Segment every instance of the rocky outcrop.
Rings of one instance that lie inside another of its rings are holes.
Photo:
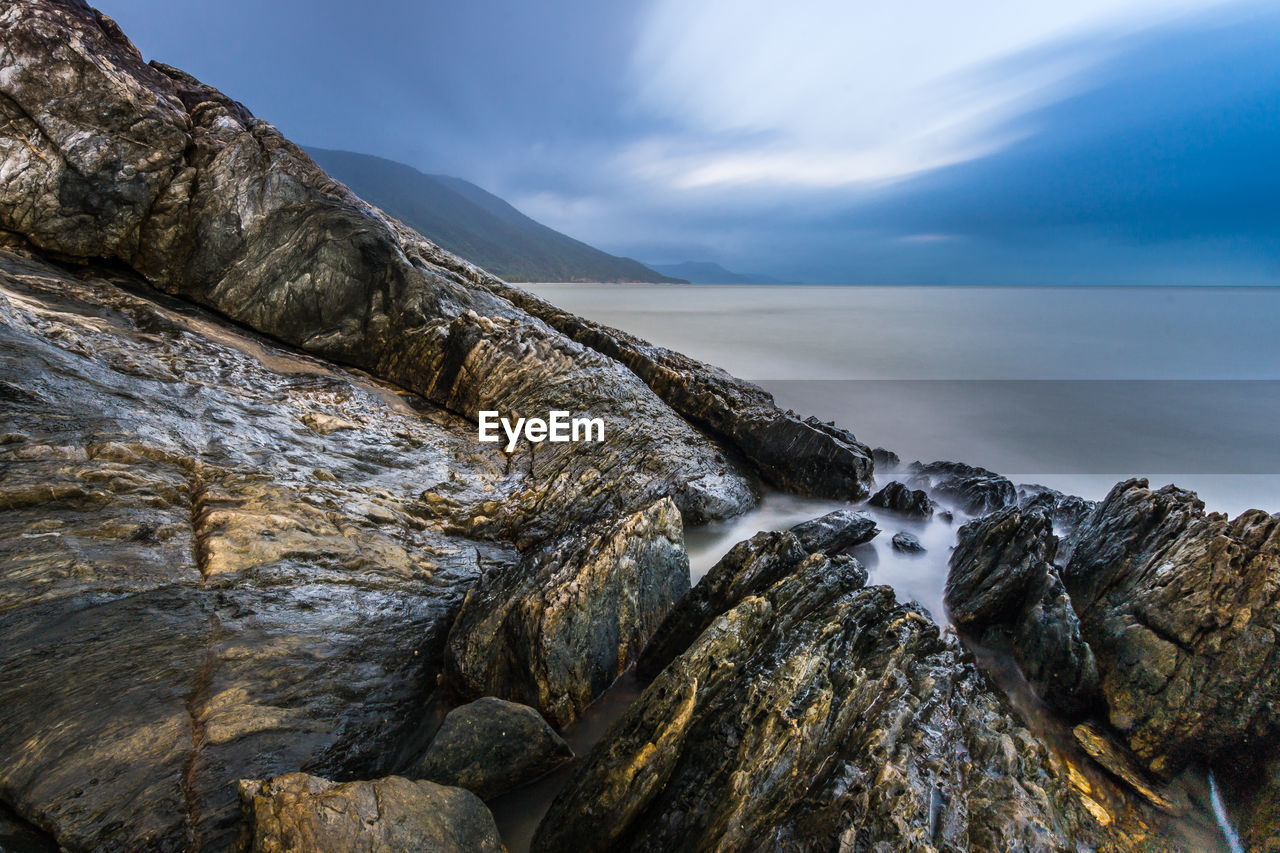
[[[558,726],[567,725],[631,665],[679,598],[689,590],[689,572],[679,511],[668,498],[639,513],[602,524],[525,557],[519,564],[488,571],[466,598],[449,636],[446,670],[453,686],[465,696],[493,695],[531,705]]]
[[[867,514],[848,509],[839,509],[815,519],[800,523],[790,528],[790,532],[798,539],[802,548],[808,553],[824,553],[833,556],[870,541],[879,533],[874,519]]]
[[[818,563],[827,564],[821,556],[836,556],[849,547],[870,540],[877,532],[874,521],[864,514],[848,510],[838,510],[816,519],[802,523],[785,532],[762,532],[734,546],[687,595],[680,599],[660,627],[639,660],[637,671],[643,678],[651,678],[692,644],[717,616],[752,595],[760,594],[814,555]],[[837,561],[844,573],[865,576],[865,571],[853,558],[841,557]]]
[[[363,850],[372,853],[415,853],[426,850],[444,853],[501,853],[504,849],[492,816],[478,797],[464,789],[393,777],[339,784],[303,773],[289,773],[267,781],[241,780],[239,789],[248,827],[237,848],[245,853],[346,853]]]
[[[925,614],[897,602],[888,587],[864,587],[865,575],[855,564],[815,555],[769,586],[718,615],[690,648],[667,665],[592,752],[551,807],[535,835],[533,850],[805,849],[1108,850],[1141,849],[1148,840],[1141,823],[1118,820],[1129,806],[1054,755],[1023,727],[954,640],[944,639]]]
[[[879,491],[868,501],[870,505],[887,509],[912,517],[923,518],[932,517],[934,510],[933,503],[923,490],[913,490],[894,480]]]
[[[970,515],[980,516],[1015,503],[1017,496],[1012,482],[1002,476],[983,468],[955,462],[936,461],[929,463],[913,462],[908,469],[908,486],[922,488],[955,504],[957,508]]]
[[[0,425],[0,599],[0,704],[0,799],[67,849],[225,849],[239,819],[235,779],[266,778],[300,768],[339,778],[371,778],[391,771],[388,762],[430,698],[450,624],[481,567],[516,562],[515,549],[493,538],[495,501],[520,492],[522,480],[497,450],[475,444],[470,424],[358,373],[334,367],[218,324],[204,312],[161,299],[129,277],[81,268],[77,272],[0,252],[0,391],[6,402]],[[306,424],[313,415],[352,425],[325,435]]]
[[[451,710],[425,752],[400,773],[409,779],[424,779],[469,790],[486,800],[540,777],[573,758],[573,751],[533,708],[492,697],[486,697]]]
[[[122,260],[159,287],[319,356],[364,368],[474,421],[480,408],[531,416],[558,409],[605,419],[605,440],[596,443],[527,445],[522,449],[539,485],[523,510],[529,517],[509,534],[530,542],[575,525],[632,511],[670,494],[691,522],[735,514],[755,503],[745,475],[623,365],[568,338],[466,276],[486,277],[368,205],[326,176],[303,152],[239,104],[168,65],[148,66],[110,20],[83,7],[41,0],[14,0],[0,16],[7,70],[0,85],[0,110],[11,131],[0,140],[6,180],[0,187],[0,226],[59,256]],[[625,468],[627,477],[583,476]]]
[[[1126,736],[1129,746],[1155,771],[1170,776],[1192,761],[1213,767],[1241,753],[1263,754],[1275,749],[1280,730],[1280,658],[1274,628],[1280,621],[1280,520],[1256,509],[1231,520],[1220,514],[1207,514],[1195,494],[1170,486],[1152,491],[1143,479],[1118,483],[1079,532],[1077,548],[1063,573],[1084,637],[1094,651],[1111,724]]]
[[[1080,625],[1054,562],[1057,540],[1045,513],[1008,508],[962,527],[951,559],[945,594],[946,606],[956,627],[979,645],[1012,657],[1036,694],[1055,710],[1067,714],[1082,714],[1098,702],[1098,675],[1092,651],[1081,636]]]

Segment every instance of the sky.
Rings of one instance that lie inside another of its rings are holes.
[[[635,0],[621,4],[584,0],[425,2],[406,0],[222,0],[215,5],[149,0],[97,0],[148,57],[176,65],[232,96],[301,144],[373,154],[473,181],[538,220],[608,251],[653,263],[715,261],[731,269],[814,283],[955,284],[1280,284],[1280,3],[1254,0],[1079,0],[1029,3],[1004,0],[792,0]]]

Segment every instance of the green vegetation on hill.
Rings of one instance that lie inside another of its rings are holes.
[[[425,174],[405,164],[365,154],[308,147],[307,152],[329,174],[352,189],[358,195],[410,226],[437,244],[506,280],[521,282],[538,281],[664,282],[681,281],[660,274],[632,259],[613,256],[552,229],[528,217],[498,197],[460,178]]]

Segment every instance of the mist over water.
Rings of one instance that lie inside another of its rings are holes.
[[[1209,509],[1234,514],[1252,507],[1280,511],[1280,313],[1280,288],[1089,287],[1085,288],[642,285],[539,284],[528,288],[564,308],[723,367],[772,391],[781,406],[836,422],[869,444],[895,450],[904,461],[946,459],[987,467],[1020,482],[1039,482],[1096,500],[1118,481],[1136,475],[1197,490]]]

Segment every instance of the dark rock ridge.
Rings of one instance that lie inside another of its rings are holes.
[[[1007,478],[986,469],[961,463],[941,461],[928,463],[914,462],[907,468],[908,486],[923,488],[954,503],[961,510],[971,515],[979,516],[1015,503],[1017,495],[1013,485]]]
[[[504,850],[493,818],[479,798],[464,789],[393,777],[340,784],[302,773],[289,773],[268,781],[246,780],[239,784],[248,829],[235,848],[242,853],[345,853],[352,851],[376,851],[380,853],[416,853],[427,850],[443,853],[500,853]]]
[[[1171,776],[1189,763],[1220,767],[1225,774],[1245,755],[1252,760],[1276,754],[1280,725],[1280,659],[1275,632],[1280,620],[1280,519],[1255,509],[1230,520],[1222,514],[1205,514],[1203,504],[1193,493],[1171,486],[1152,491],[1144,479],[1118,483],[1079,531],[1078,544],[1062,575],[1086,640],[1094,652],[1111,724],[1125,736],[1131,749],[1156,772]]]
[[[606,440],[596,446],[543,444],[530,460],[547,491],[538,501],[545,514],[518,533],[529,542],[578,523],[630,512],[670,493],[690,522],[738,513],[754,501],[741,472],[637,378],[637,373],[683,415],[727,438],[773,482],[811,493],[861,498],[871,477],[871,454],[848,433],[778,411],[764,391],[689,359],[572,318],[443,251],[328,178],[303,152],[239,104],[168,65],[147,65],[111,20],[86,8],[42,0],[15,0],[0,20],[9,71],[0,85],[0,109],[11,130],[0,142],[7,179],[0,191],[0,225],[47,251],[71,257],[122,260],[159,287],[310,352],[364,368],[473,420],[480,408],[531,414],[554,408],[588,413],[606,419]],[[630,466],[627,477],[584,482],[575,469],[587,455],[600,472]]]
[[[751,595],[759,595],[812,556],[835,556],[847,548],[870,540],[877,532],[873,520],[862,514],[846,510],[840,510],[781,532],[762,532],[734,546],[691,591],[680,599],[654,635],[653,641],[643,650],[636,671],[644,678],[654,677],[673,659],[685,651],[716,617]],[[851,557],[836,557],[840,570],[851,576],[861,574],[865,582],[866,571]]]
[[[451,710],[425,752],[399,774],[410,779],[423,779],[466,789],[486,800],[540,777],[573,758],[573,751],[533,708],[492,697],[486,697]]]
[[[1047,516],[1041,511],[1025,511],[1010,507],[961,527],[958,544],[952,555],[944,599],[955,626],[980,645],[1012,657],[1038,696],[1059,712],[1078,715],[1092,708],[1098,701],[1098,676],[1093,654],[1081,636],[1080,625],[1053,560],[1057,542]]]
[[[469,591],[448,638],[446,672],[453,687],[465,696],[495,695],[534,706],[557,726],[567,725],[631,665],[677,601],[689,590],[689,569],[679,512],[668,498],[642,511],[616,521],[604,522],[528,556],[516,565],[494,567]]]
[[[590,754],[554,802],[532,841],[534,851],[747,849],[754,850],[1078,850],[1175,849],[1148,834],[1147,824],[1134,819],[1126,795],[1094,783],[1023,728],[966,653],[916,608],[899,604],[887,587],[865,587],[865,574],[856,564],[813,554],[788,572],[772,573],[776,579],[717,614],[691,646],[668,664]],[[771,540],[781,560],[794,560],[794,544],[782,533],[769,541],[757,536],[752,551]]]
[[[887,509],[913,517],[928,518],[932,516],[934,511],[933,503],[923,490],[913,490],[899,482],[892,481],[879,491],[867,502],[871,505]]]

